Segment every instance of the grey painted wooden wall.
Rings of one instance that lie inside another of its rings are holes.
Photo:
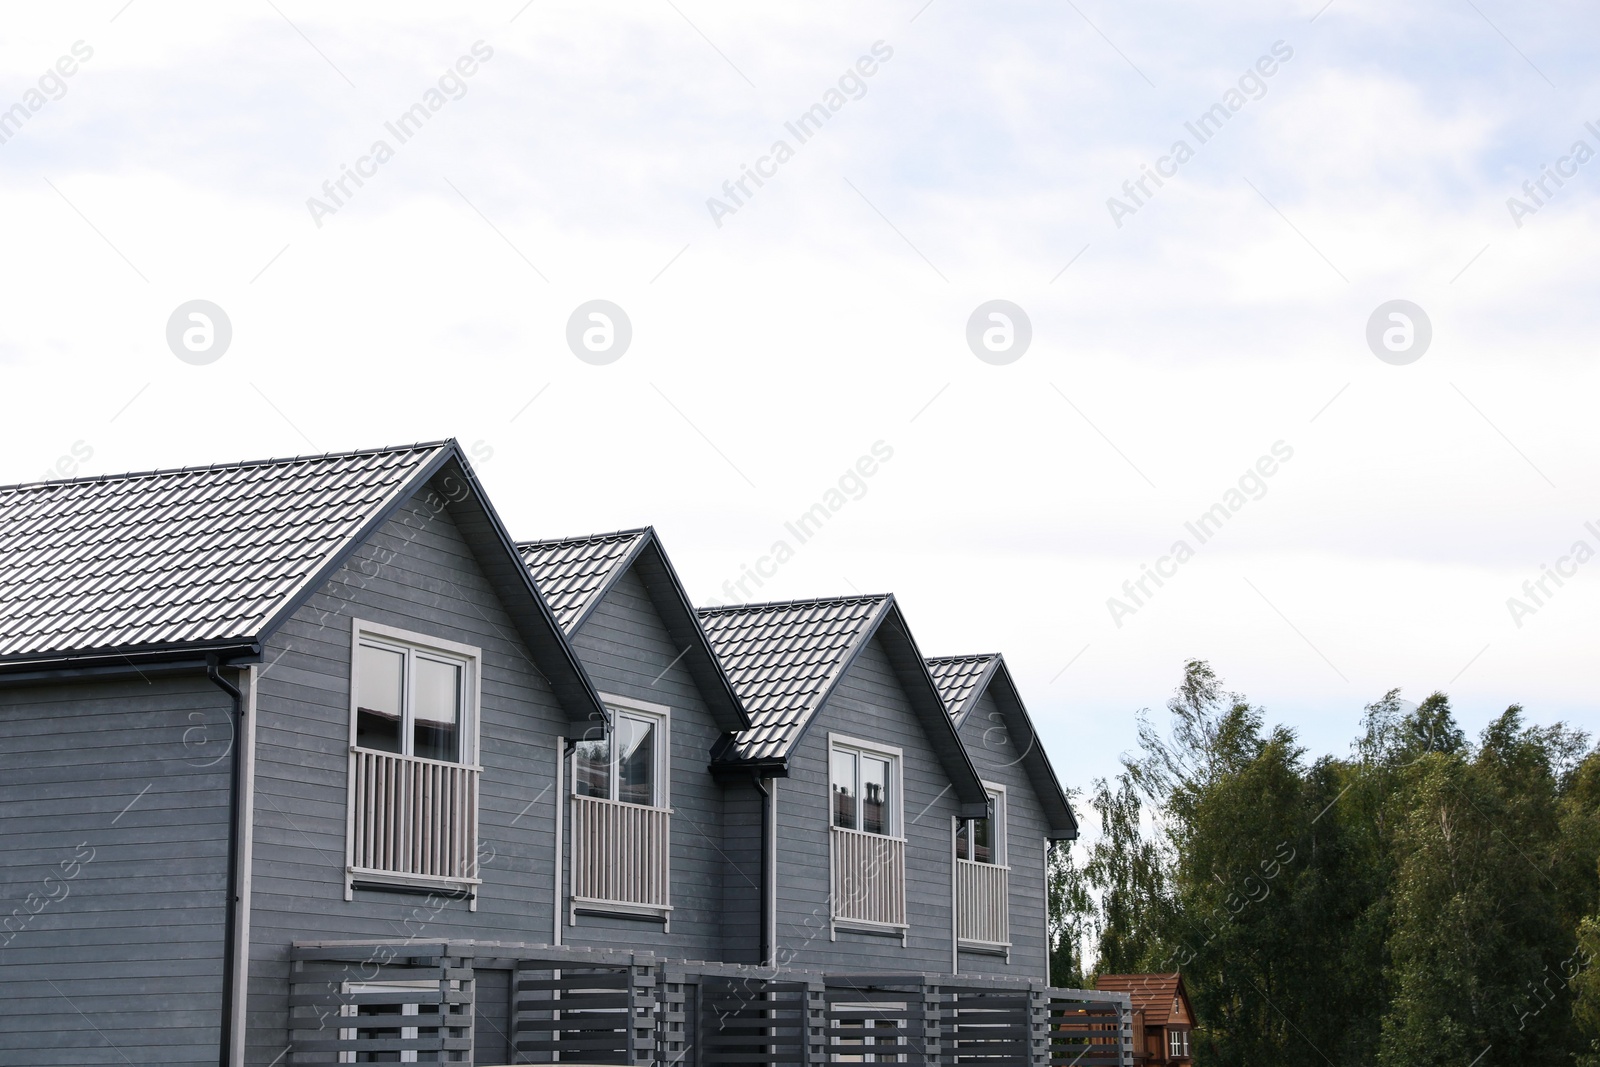
[[[723,860],[723,792],[708,772],[711,750],[720,733],[687,666],[683,648],[675,646],[646,587],[636,572],[628,571],[615,584],[572,639],[577,654],[599,692],[670,707],[670,803],[673,810],[670,861],[672,911],[670,932],[656,921],[584,914],[568,930],[567,943],[652,950],[678,958],[717,959],[722,948]]]
[[[1008,805],[1007,824],[1008,861],[1010,868],[1010,926],[1012,946],[1009,964],[1003,957],[968,951],[961,953],[961,973],[1004,975],[1046,979],[1046,952],[1044,928],[1046,907],[1044,892],[1045,838],[1048,830],[1034,785],[1021,761],[1025,753],[992,696],[986,691],[962,725],[961,737],[982,779],[1006,787]]]
[[[548,943],[552,938],[556,737],[568,731],[567,720],[451,517],[414,501],[356,554],[355,558],[269,643],[260,677],[257,729],[256,802],[248,1063],[267,1065],[283,1052],[287,1041],[288,950],[294,940],[378,938],[467,938]],[[354,901],[344,901],[345,829],[352,617],[478,646],[483,650],[480,727],[480,876],[478,911],[470,913],[465,902],[357,889]]]
[[[72,1064],[215,1064],[218,1051],[227,845],[230,700],[199,673],[0,691],[0,1063],[41,1067]]]
[[[952,960],[952,821],[958,806],[947,777],[878,639],[874,639],[851,667],[790,760],[790,777],[779,782],[778,833],[778,937],[780,965],[810,968],[840,968],[868,974],[895,969],[949,973]],[[841,930],[829,941],[829,731],[903,748],[903,799],[909,932],[905,948],[896,937]]]

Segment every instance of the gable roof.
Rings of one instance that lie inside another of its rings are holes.
[[[1056,774],[1001,654],[994,653],[930,658],[927,665],[959,732],[985,693],[989,693],[1004,717],[1007,739],[1018,745],[1023,754],[1019,758],[1043,807],[1052,840],[1072,840],[1078,837],[1078,824],[1069,799]]]
[[[684,588],[652,526],[615,533],[518,543],[517,550],[569,639],[579,631],[626,572],[636,570],[675,645],[683,649],[684,662],[719,726],[729,733],[750,727],[750,718],[700,623]]]
[[[304,604],[397,509],[438,480],[437,508],[448,508],[569,714],[581,720],[605,712],[455,442],[447,440],[417,445],[0,487],[0,671],[59,670],[210,655],[237,659],[259,655],[261,643]]]
[[[279,608],[319,572],[320,566],[443,452],[443,443],[340,455],[179,469],[0,488],[0,658],[11,660],[122,650],[251,642]]]
[[[608,534],[569,538],[519,542],[517,548],[540,590],[565,632],[572,634],[586,616],[603,598],[603,593],[626,569],[651,531],[647,527]]]
[[[965,713],[981,694],[999,654],[972,655],[928,658],[927,663],[929,670],[952,717],[959,722],[964,721]]]
[[[750,716],[751,725],[716,753],[719,765],[769,768],[786,773],[788,758],[851,666],[874,637],[878,636],[963,805],[963,815],[986,812],[987,797],[892,595],[829,598],[700,609],[699,619]]]
[[[1170,1023],[1174,998],[1182,997],[1188,1019],[1178,1021],[1177,1025],[1194,1024],[1194,1013],[1180,974],[1175,972],[1168,974],[1102,974],[1095,977],[1095,988],[1100,991],[1121,992],[1129,995],[1133,1012],[1143,1012],[1145,1025],[1152,1027],[1166,1026]]]

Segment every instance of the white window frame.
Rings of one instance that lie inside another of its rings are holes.
[[[453,761],[435,761],[459,766],[470,772],[482,772],[479,757],[479,722],[481,702],[482,651],[479,647],[357,618],[352,620],[349,668],[350,695],[349,704],[346,825],[345,901],[353,901],[356,882],[415,887],[458,889],[466,891],[469,910],[476,912],[478,877],[445,880],[397,872],[356,871],[355,862],[357,802],[356,791],[356,761],[358,752],[379,752],[383,755],[398,755],[364,748],[356,744],[359,701],[359,661],[361,645],[366,642],[406,652],[408,658],[402,712],[402,756],[417,759],[406,752],[414,743],[406,726],[409,714],[409,690],[412,683],[411,656],[419,651],[463,666],[461,720],[458,759]],[[482,812],[475,784],[471,801],[476,812]]]
[[[1168,1058],[1190,1058],[1189,1029],[1168,1029]]]
[[[654,803],[641,806],[671,810],[670,779],[671,709],[667,706],[615,695],[599,693],[614,722],[607,729],[610,768],[609,781],[612,794],[618,793],[620,786],[618,763],[619,754],[615,739],[615,720],[620,717],[628,717],[651,722],[656,728],[656,743],[653,771],[656,796]],[[569,758],[568,774],[570,779],[569,795],[577,795],[577,751],[575,747]],[[620,803],[629,803],[612,796],[605,798]]]
[[[983,780],[982,784],[987,794],[991,808],[990,818],[995,830],[994,861],[986,865],[1009,869],[1008,835],[1007,830],[1008,806],[1007,786]],[[975,858],[975,850],[969,825],[967,829],[968,837],[968,850]],[[983,862],[969,856],[968,862]],[[974,820],[966,819],[961,821],[969,824]]]
[[[859,756],[868,755],[887,760],[889,766],[888,785],[889,832],[878,835],[904,841],[903,750],[899,747],[830,732],[828,736],[827,781],[827,826],[834,829],[833,756],[836,751],[847,751]],[[869,833],[860,828],[860,812],[864,799],[860,787],[860,765],[858,760],[857,769],[856,795],[858,832]]]
[[[674,814],[671,804],[671,708],[662,704],[601,692],[599,696],[612,720],[607,729],[610,769],[609,778],[612,796],[601,798],[608,803],[660,812],[668,819]],[[672,864],[671,860],[672,832],[669,820],[666,832],[666,904],[636,904],[622,901],[582,898],[573,895],[576,884],[577,842],[573,841],[567,855],[560,854],[567,845],[558,842],[558,869],[566,873],[557,877],[561,895],[566,900],[567,925],[577,926],[579,914],[607,915],[648,919],[663,922],[663,933],[671,933]],[[615,721],[624,717],[650,721],[657,730],[654,767],[655,803],[648,805],[639,805],[615,798],[621,787],[617,763],[619,754],[615,739]],[[577,752],[575,745],[562,765],[569,781],[562,786],[568,798],[562,820],[575,818],[574,801],[578,797]]]
[[[352,749],[357,748],[357,719],[359,704],[359,677],[358,668],[361,645],[368,644],[404,653],[407,658],[404,686],[401,732],[401,755],[412,756],[413,730],[406,728],[411,721],[410,692],[414,677],[412,666],[415,655],[419,652],[430,658],[451,662],[462,667],[462,701],[459,750],[458,758],[452,762],[475,767],[479,762],[478,737],[478,714],[481,692],[480,664],[483,656],[480,648],[427,635],[357,619],[353,621],[351,649],[349,743]]]

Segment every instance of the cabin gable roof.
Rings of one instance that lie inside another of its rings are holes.
[[[718,751],[715,762],[724,769],[746,766],[785,773],[789,758],[855,661],[872,640],[878,637],[966,812],[981,815],[987,808],[987,796],[892,594],[831,598],[700,609],[700,620],[751,716],[751,725]]]
[[[581,629],[625,574],[636,571],[673,642],[683,649],[684,662],[721,729],[731,734],[752,725],[745,707],[707,637],[684,588],[653,526],[613,533],[518,543],[517,549],[535,583],[548,602],[569,639]]]
[[[210,657],[248,659],[408,501],[422,494],[429,507],[448,508],[559,699],[579,722],[605,712],[549,609],[539,596],[500,521],[453,440],[397,447],[0,487],[0,672],[45,672]]]
[[[1056,774],[1001,654],[992,653],[931,658],[927,662],[929,671],[945,702],[948,713],[958,730],[963,727],[985,693],[989,693],[1005,718],[1007,732],[1024,753],[1021,760],[1045,812],[1052,840],[1072,840],[1078,837],[1078,824],[1069,799]]]
[[[1119,992],[1129,994],[1133,1012],[1142,1013],[1146,1027],[1192,1027],[1195,1023],[1193,1009],[1180,974],[1175,972],[1164,974],[1103,974],[1095,977],[1095,988],[1100,991]],[[1176,1002],[1182,1006],[1177,1014],[1172,1010]]]

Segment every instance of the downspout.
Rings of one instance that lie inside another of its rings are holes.
[[[239,903],[239,830],[242,801],[243,721],[244,699],[242,691],[219,674],[217,657],[208,656],[206,676],[232,699],[231,725],[233,729],[230,771],[229,825],[222,986],[222,1005],[219,1067],[231,1067],[234,1036],[234,1016],[238,992],[235,971],[240,914]]]
[[[775,965],[775,907],[773,902],[774,878],[772,857],[775,847],[775,806],[773,793],[768,784],[757,772],[752,772],[752,782],[762,796],[762,839],[760,879],[761,910],[759,944],[759,955],[762,966]]]

